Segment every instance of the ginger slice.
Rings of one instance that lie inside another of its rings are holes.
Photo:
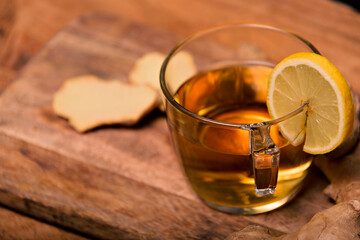
[[[70,124],[79,132],[84,132],[99,126],[113,124],[134,125],[146,114],[156,107],[157,95],[153,90],[145,86],[135,86],[115,80],[108,81],[100,79],[91,75],[85,75],[66,80],[61,88],[55,93],[53,101],[53,108],[56,114],[69,120]]]
[[[138,59],[135,63],[129,74],[129,78],[130,82],[135,84],[142,85],[146,85],[159,92],[159,95],[161,92],[159,78],[161,66],[165,58],[164,54],[157,52],[149,52]]]
[[[188,52],[183,50],[175,54],[173,58],[169,62],[167,69],[165,78],[167,78],[168,88],[169,86],[170,91],[175,92],[179,89],[182,84],[191,77],[197,72],[196,66],[192,55]]]
[[[162,99],[163,94],[161,90],[159,77],[162,64],[165,59],[165,55],[161,53],[157,52],[149,52],[137,60],[134,65],[129,74],[129,78],[130,82],[140,85],[146,85],[150,87],[155,90],[158,94],[158,102],[160,110],[164,110],[164,99]],[[176,53],[170,61],[166,73],[166,78],[169,89],[173,93],[187,80],[196,73],[196,67],[193,58],[191,54],[185,51],[181,51]]]

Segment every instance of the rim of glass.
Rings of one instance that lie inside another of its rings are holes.
[[[209,33],[217,31],[226,29],[243,27],[252,28],[256,28],[272,30],[286,34],[297,39],[301,42],[308,46],[314,53],[319,54],[321,53],[316,49],[312,43],[296,34],[287,30],[273,26],[264,24],[250,23],[230,23],[216,26],[199,31],[189,36],[175,46],[169,53],[162,64],[160,72],[160,85],[163,93],[170,104],[178,110],[187,115],[200,121],[202,121],[208,124],[226,126],[226,127],[246,129],[248,130],[257,127],[265,125],[270,125],[278,123],[303,111],[308,104],[306,103],[302,105],[298,108],[281,117],[267,121],[259,123],[251,124],[239,124],[222,122],[201,116],[185,108],[177,102],[175,100],[168,90],[165,81],[165,74],[167,66],[170,60],[175,53],[181,48],[189,42]]]

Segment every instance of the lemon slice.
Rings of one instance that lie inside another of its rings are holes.
[[[280,62],[273,70],[268,81],[267,98],[267,106],[271,117],[275,119],[285,115],[299,107],[304,103],[308,103],[307,110],[279,124],[280,129],[286,139],[290,141],[293,145],[298,145],[304,142],[303,150],[308,153],[315,154],[323,154],[331,151],[341,144],[352,131],[354,118],[354,105],[350,88],[348,84],[338,69],[326,58],[317,54],[304,52],[291,55]]]

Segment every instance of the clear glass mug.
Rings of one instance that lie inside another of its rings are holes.
[[[303,152],[301,145],[294,148],[281,134],[277,125],[294,117],[305,109],[305,105],[301,106],[280,119],[270,119],[266,106],[266,94],[267,80],[272,68],[285,57],[297,52],[310,52],[319,53],[311,43],[296,35],[287,31],[266,25],[252,24],[230,24],[212,28],[192,35],[176,46],[165,59],[160,74],[160,82],[166,104],[167,120],[176,154],[179,158],[186,176],[193,190],[207,205],[221,211],[230,213],[255,214],[269,211],[281,206],[294,197],[301,187],[312,161],[313,156]],[[179,74],[174,78],[170,72],[175,68],[171,65],[180,64],[176,56],[185,53],[192,58],[195,68],[191,69],[183,69],[184,74]]]

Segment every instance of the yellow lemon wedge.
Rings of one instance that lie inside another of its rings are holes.
[[[285,138],[293,145],[298,145],[304,142],[303,150],[308,153],[315,154],[322,154],[330,152],[341,144],[350,134],[353,128],[354,116],[354,105],[351,90],[348,84],[340,72],[329,60],[322,56],[314,53],[304,52],[296,53],[282,60],[273,70],[268,81],[267,98],[267,105],[270,116],[274,119],[284,116],[307,102],[308,104],[307,110],[279,124],[280,129]]]

